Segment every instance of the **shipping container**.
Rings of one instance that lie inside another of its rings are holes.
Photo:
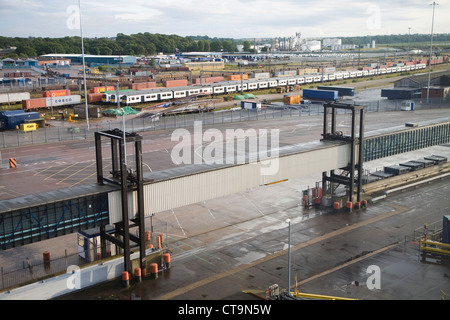
[[[139,83],[133,83],[128,85],[128,88],[132,90],[143,90],[156,88],[156,82],[143,82]]]
[[[51,107],[66,106],[73,105],[81,103],[81,96],[79,95],[70,95],[66,96],[62,96],[53,98],[54,97],[48,98],[46,98],[46,103],[47,107]]]
[[[40,116],[38,112],[25,112],[21,110],[23,112],[17,111],[13,113],[4,113],[0,114],[0,125],[1,129],[8,130],[17,129],[19,128],[21,124],[34,120],[39,120]]]
[[[21,93],[8,93],[0,94],[0,104],[12,104],[19,103],[23,100],[28,99],[30,99],[30,93],[28,92],[23,92]]]
[[[90,103],[101,102],[102,100],[103,93],[91,93],[89,94],[88,95],[88,103]]]
[[[303,92],[303,98],[315,100],[337,100],[338,98],[338,91],[322,90],[304,89]]]
[[[102,93],[106,91],[111,91],[115,90],[115,87],[113,86],[97,86],[99,87],[94,87],[90,89],[90,93]],[[69,94],[70,96],[70,93]]]
[[[261,102],[255,101],[247,101],[243,100],[242,102],[241,100],[241,107],[242,109],[251,110],[260,110],[261,108]]]
[[[325,90],[338,91],[338,96],[342,97],[343,96],[354,96],[354,88],[350,87],[346,87],[330,86],[318,86],[317,89],[320,90]]]
[[[46,99],[48,98],[36,98],[32,99],[28,99],[22,100],[22,109],[25,110],[41,108],[45,108],[46,106]]]
[[[21,123],[20,126],[20,130],[25,132],[34,131],[38,128],[37,127],[36,123]]]
[[[167,88],[172,87],[177,87],[188,86],[188,81],[186,80],[164,80],[163,82],[163,86]]]
[[[225,80],[225,78],[223,77],[211,77],[203,78],[203,76],[200,80],[200,78],[196,78],[192,80],[193,84],[197,85],[202,84],[221,82]]]
[[[284,95],[283,101],[285,105],[289,105],[300,104],[301,100],[301,96],[297,94],[292,94],[290,95]]]
[[[45,91],[42,93],[42,97],[53,97],[66,96],[71,94],[71,91],[67,89],[68,90],[64,89],[65,90],[53,90]]]

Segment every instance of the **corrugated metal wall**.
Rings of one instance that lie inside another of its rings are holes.
[[[350,160],[350,145],[336,145],[294,154],[281,156],[270,164],[258,162],[213,170],[155,182],[144,186],[144,200],[145,216],[195,203],[249,190],[263,185],[287,179],[292,179],[336,169],[346,166]],[[109,194],[109,203],[110,223],[122,222],[121,205],[121,191],[116,191]],[[129,196],[129,213],[135,213],[137,193]],[[269,175],[263,175],[271,171],[272,165],[277,173]]]

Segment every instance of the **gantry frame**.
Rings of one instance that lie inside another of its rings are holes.
[[[323,129],[322,140],[335,141],[342,141],[350,144],[350,162],[347,167],[341,169],[350,173],[350,176],[336,174],[333,169],[328,176],[327,172],[322,173],[322,185],[324,191],[328,182],[337,183],[348,186],[348,201],[354,202],[355,192],[355,184],[356,186],[356,201],[361,202],[361,197],[363,169],[364,133],[365,106],[359,105],[346,104],[337,102],[331,102],[323,105],[324,107]],[[351,110],[351,135],[344,135],[342,131],[337,131],[337,109]],[[357,136],[357,116],[359,112],[359,133]],[[355,151],[358,144],[358,152]],[[331,123],[330,121],[331,114]]]
[[[143,271],[145,268],[145,237],[144,204],[142,154],[142,136],[135,133],[130,133],[124,132],[118,129],[107,131],[95,132],[96,162],[97,166],[97,181],[100,185],[106,182],[112,183],[121,187],[121,193],[122,221],[115,224],[115,236],[121,235],[122,239],[112,236],[105,232],[105,226],[101,227],[101,234],[102,248],[105,248],[106,240],[110,241],[123,249],[124,259],[124,270],[132,274],[131,253],[130,241],[134,242],[139,246],[140,258],[140,266]],[[110,138],[112,169],[112,178],[106,177],[103,173],[103,163],[102,138]],[[126,143],[134,143],[135,151],[135,170],[127,170],[126,147]],[[129,191],[137,190],[137,212],[134,217],[130,216],[128,201],[128,197]],[[138,226],[138,237],[130,233],[130,228]],[[102,256],[106,256],[106,252],[102,252]]]

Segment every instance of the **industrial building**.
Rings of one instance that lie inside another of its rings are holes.
[[[421,89],[428,86],[428,73],[423,73],[401,79],[394,82],[394,88],[401,88],[399,87],[406,88]],[[430,83],[431,86],[450,86],[450,71],[443,71],[441,72],[435,72],[431,74]]]
[[[398,99],[427,98],[428,86],[428,73],[424,73],[422,74],[418,74],[395,81],[393,89],[383,89],[381,96],[391,99]],[[431,73],[430,82],[430,98],[448,98],[450,95],[450,71],[444,71],[440,72]]]
[[[85,55],[84,57],[86,64],[92,67],[103,65],[118,65],[127,66],[135,65],[138,59],[134,56],[122,55]],[[48,54],[40,56],[44,58],[59,59],[70,59],[72,64],[82,64],[82,54]]]
[[[1,61],[1,67],[4,68],[28,68],[34,66],[38,66],[38,60],[32,59],[16,59],[6,58],[2,60]]]

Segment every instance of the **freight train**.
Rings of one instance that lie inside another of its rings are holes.
[[[253,79],[238,81],[225,81],[200,85],[168,88],[161,88],[145,90],[137,90],[120,95],[120,102],[125,105],[136,104],[148,102],[155,102],[193,96],[234,93],[241,91],[242,84],[242,91],[247,91],[288,86],[331,81],[355,78],[367,77],[386,74],[418,70],[426,68],[426,64],[412,64],[414,65],[396,66],[368,70],[348,71],[342,71],[330,73],[298,76],[292,76],[264,79]],[[115,94],[110,96],[104,96],[103,102],[117,103],[115,99]]]
[[[287,76],[274,78],[258,79],[250,79],[239,81],[223,81],[212,83],[206,83],[199,85],[165,88],[159,88],[140,90],[135,90],[119,93],[119,99],[121,104],[127,105],[152,102],[158,102],[194,96],[202,96],[220,94],[238,93],[242,91],[247,91],[316,83],[355,78],[367,77],[386,74],[418,70],[426,68],[426,64],[422,63],[418,64],[395,66],[367,70],[345,71],[338,71],[331,73],[296,76]],[[51,97],[47,98],[27,99],[23,99],[22,104],[24,110],[62,106],[69,106],[81,103],[81,96],[68,94],[58,97],[54,97],[56,93]],[[102,94],[101,101],[107,103],[117,104],[116,93],[110,92]],[[88,97],[88,102],[100,102],[100,96],[97,92],[89,95],[98,95],[94,101]],[[62,94],[67,90],[61,90]],[[105,87],[98,87],[104,90]]]

